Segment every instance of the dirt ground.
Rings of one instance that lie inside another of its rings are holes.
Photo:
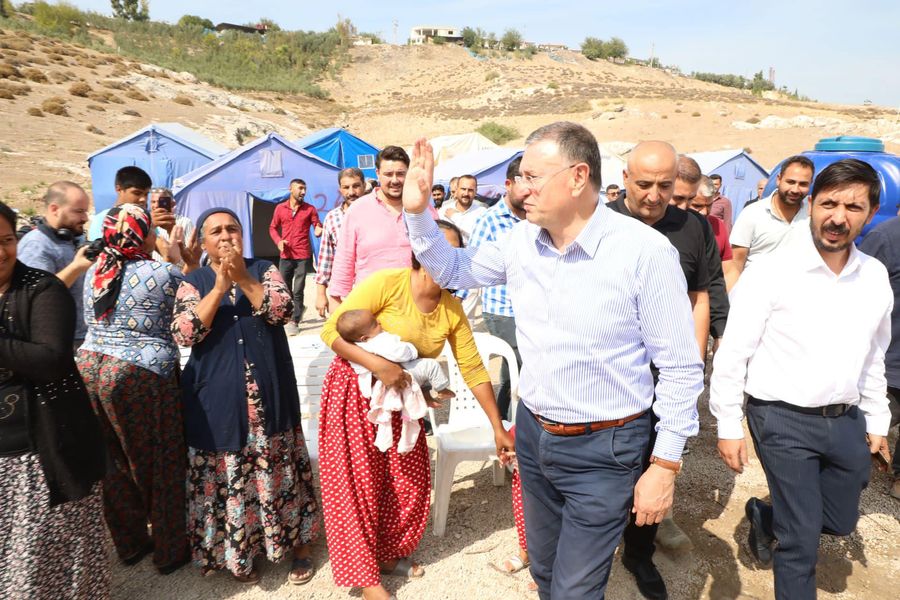
[[[747,497],[767,495],[764,476],[755,455],[745,473],[734,476],[716,455],[716,427],[707,407],[708,390],[700,398],[701,434],[690,441],[683,472],[677,479],[675,520],[693,541],[694,551],[675,557],[660,549],[654,559],[666,582],[671,600],[761,600],[773,597],[771,569],[756,567],[746,545],[748,526],[743,509]],[[491,566],[517,550],[517,543],[510,503],[509,478],[503,487],[494,487],[487,463],[463,462],[456,472],[445,537],[436,538],[430,524],[414,557],[427,568],[422,580],[386,579],[386,585],[402,599],[445,600],[536,600],[537,594],[527,590],[529,576],[526,571],[512,576],[500,573]],[[863,495],[858,530],[847,538],[822,537],[818,567],[819,599],[824,600],[870,600],[894,598],[900,583],[900,502],[887,495],[889,476],[873,471],[870,485]],[[113,598],[123,600],[261,600],[265,598],[327,599],[360,598],[360,591],[334,587],[323,535],[313,548],[318,572],[309,584],[295,587],[287,582],[288,562],[275,565],[260,560],[261,582],[255,586],[240,585],[224,572],[204,578],[193,565],[165,577],[157,575],[149,558],[134,567],[125,567],[113,560]],[[616,558],[606,596],[612,600],[641,600],[633,580]],[[320,325],[308,308],[302,333],[316,333]],[[307,287],[307,298],[314,292],[310,278]],[[492,364],[491,372],[496,376],[497,364]]]

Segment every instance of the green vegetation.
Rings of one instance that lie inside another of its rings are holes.
[[[133,21],[149,21],[149,0],[111,0],[111,5],[113,13],[116,18]]]
[[[751,90],[754,95],[761,95],[763,91],[775,90],[775,86],[764,77],[762,71],[755,73],[752,79],[748,79],[742,76],[729,74],[721,74],[696,72],[692,73],[692,77],[699,80],[734,88]]]
[[[199,79],[221,87],[239,90],[263,90],[303,94],[318,98],[326,98],[328,94],[315,83],[323,77],[336,71],[346,59],[351,35],[356,33],[352,23],[345,19],[326,32],[298,31],[281,31],[273,21],[262,19],[270,28],[266,35],[229,31],[217,35],[208,31],[211,21],[187,14],[175,25],[147,20],[112,18],[94,12],[84,12],[69,4],[38,1],[19,5],[18,11],[33,15],[33,20],[10,18],[3,21],[4,27],[28,31],[61,39],[103,52],[116,53],[131,59],[156,65],[170,70],[190,72]],[[111,31],[115,44],[114,48],[107,46],[97,37],[89,33],[87,23],[92,27]]]
[[[510,28],[505,31],[500,41],[502,48],[508,52],[511,52],[519,49],[524,40],[521,33],[517,29]]]
[[[622,39],[614,36],[607,41],[594,37],[587,37],[582,44],[582,54],[590,60],[607,59],[611,58],[616,59],[624,59],[628,54],[628,47]]]
[[[497,144],[501,145],[516,138],[520,137],[519,131],[512,127],[499,124],[492,121],[487,121],[480,126],[476,131]]]

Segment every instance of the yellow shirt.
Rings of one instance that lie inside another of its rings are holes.
[[[337,318],[345,311],[357,309],[367,309],[373,313],[385,331],[399,336],[403,341],[411,343],[416,347],[420,358],[435,358],[439,356],[446,340],[449,344],[465,381],[470,388],[490,380],[474,341],[471,329],[459,300],[444,289],[436,309],[430,313],[423,313],[415,304],[411,288],[411,268],[396,268],[378,271],[359,283],[329,318],[323,327],[321,334],[323,340],[330,348],[339,337],[335,326]]]

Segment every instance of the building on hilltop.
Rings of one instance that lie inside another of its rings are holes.
[[[268,30],[268,26],[264,24],[253,25],[251,26],[228,23],[223,22],[216,25],[215,29],[219,34],[227,30],[233,30],[248,33],[254,33],[265,34]]]
[[[434,42],[435,38],[442,38],[446,43],[463,44],[462,31],[458,28],[450,26],[428,26],[416,26],[411,29],[409,38],[410,44],[416,45],[420,45]]]

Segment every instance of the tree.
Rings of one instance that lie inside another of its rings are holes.
[[[111,0],[111,5],[114,16],[125,20],[138,21],[149,21],[149,0]]]
[[[628,48],[624,41],[620,38],[616,37],[612,37],[609,41],[604,43],[605,55],[606,58],[619,58],[624,59],[628,53]]]
[[[501,44],[504,50],[509,51],[518,50],[524,41],[522,35],[518,30],[510,28],[505,31],[500,41]]]
[[[593,37],[586,37],[581,46],[581,52],[587,59],[594,60],[600,59],[606,57],[605,53],[606,49],[604,43],[601,39]]]
[[[258,26],[265,28],[266,31],[281,31],[281,27],[277,23],[271,19],[267,18],[261,18],[258,23]]]
[[[476,30],[468,26],[464,27],[461,33],[464,47],[469,48],[478,47],[476,46],[477,38],[477,34]]]
[[[214,25],[211,20],[194,15],[184,15],[178,20],[177,26],[181,28],[196,27],[208,29],[213,29]]]
[[[13,8],[9,0],[0,0],[0,17],[5,18],[9,18],[12,14]]]

